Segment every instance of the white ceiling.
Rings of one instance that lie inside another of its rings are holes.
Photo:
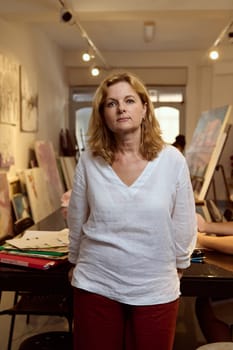
[[[233,0],[132,0],[8,0],[0,0],[0,18],[4,20],[30,24],[43,30],[65,51],[79,51],[86,48],[86,42],[82,37],[78,25],[65,23],[60,20],[61,2],[72,12],[75,19],[79,22],[95,45],[101,53],[113,51],[123,52],[179,51],[208,50],[219,37],[224,30],[233,20]],[[156,25],[155,37],[153,41],[146,44],[143,39],[143,25],[144,21],[154,21]],[[233,45],[229,39],[227,33],[221,42],[227,45]],[[233,31],[233,25],[229,29]]]

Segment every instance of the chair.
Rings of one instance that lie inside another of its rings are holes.
[[[233,342],[218,342],[214,343],[210,343],[199,347],[195,350],[233,350]]]
[[[67,295],[53,295],[55,294],[48,295],[34,294],[36,293],[28,292],[16,291],[14,297],[13,306],[7,309],[0,311],[0,315],[11,315],[11,319],[7,350],[11,350],[16,315],[27,315],[27,324],[29,321],[29,315],[53,316],[57,316],[66,317],[68,322],[69,329],[69,333],[72,334],[72,324],[73,320],[72,305],[72,288],[69,292]],[[14,226],[14,230],[15,234],[19,234],[34,224],[33,220],[30,218],[25,218],[17,221]]]

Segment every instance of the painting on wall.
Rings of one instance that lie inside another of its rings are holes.
[[[21,65],[20,70],[20,125],[21,131],[26,132],[36,132],[38,129],[38,95],[36,86],[35,81],[32,85],[25,70]]]
[[[197,200],[204,200],[210,184],[218,161],[226,139],[228,123],[231,110],[231,106],[226,105],[226,106],[219,107],[202,113],[199,119],[189,147],[186,152],[186,158],[189,168],[194,189],[194,193]]]
[[[13,60],[4,55],[0,54],[0,123],[16,125],[19,119],[20,104],[19,101],[19,64]]]
[[[5,237],[13,235],[13,223],[12,214],[11,203],[9,193],[9,189],[7,177],[6,173],[0,173],[0,239],[7,238]]]

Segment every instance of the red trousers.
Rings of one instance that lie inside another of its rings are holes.
[[[175,335],[176,323],[179,302],[178,299],[170,303],[147,306],[134,306],[123,304],[99,295],[75,288],[74,291],[74,350],[172,350]]]

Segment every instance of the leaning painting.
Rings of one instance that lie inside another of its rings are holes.
[[[7,237],[7,236],[11,236],[13,232],[13,224],[11,208],[11,204],[10,200],[8,182],[6,173],[0,173],[0,240]]]
[[[196,126],[190,146],[186,152],[186,157],[189,168],[194,189],[194,192],[196,200],[204,200],[208,190],[217,164],[222,151],[227,134],[227,128],[229,123],[229,119],[231,111],[231,106],[226,105],[226,106],[219,107],[202,113]]]

